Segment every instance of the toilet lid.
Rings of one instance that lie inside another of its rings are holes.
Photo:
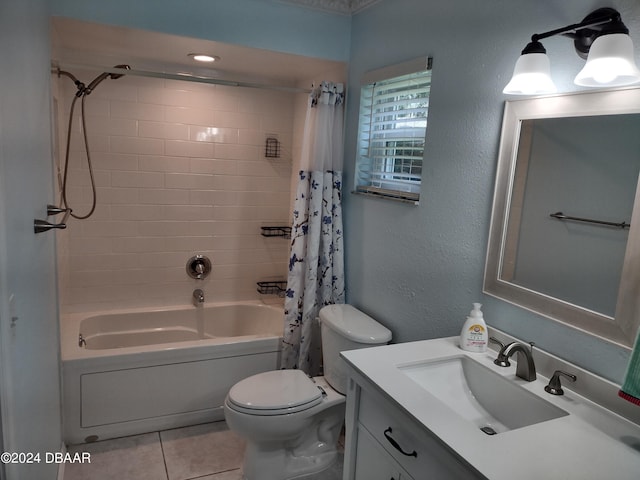
[[[295,411],[299,411],[314,406],[322,401],[322,392],[310,378],[303,372],[299,370],[277,370],[258,374],[240,381],[231,388],[228,395],[229,401],[240,408],[254,411],[258,414],[276,410],[286,410],[291,413]]]

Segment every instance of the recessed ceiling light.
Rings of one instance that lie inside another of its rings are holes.
[[[198,53],[190,53],[187,55],[193,59],[193,60],[201,62],[209,63],[217,61],[219,61],[221,57],[204,54]]]

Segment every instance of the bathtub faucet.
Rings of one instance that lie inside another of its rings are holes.
[[[204,304],[205,299],[204,297],[204,293],[202,289],[195,289],[193,292],[193,302],[195,306],[198,306]]]

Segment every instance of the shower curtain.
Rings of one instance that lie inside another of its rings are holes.
[[[301,164],[293,215],[288,279],[285,297],[285,325],[283,339],[282,368],[299,368],[310,375],[319,375],[322,357],[319,327],[317,320],[319,309],[328,304],[343,303],[345,298],[341,200],[342,186],[344,89],[342,84],[323,82],[318,86],[314,87],[310,95],[305,124]]]

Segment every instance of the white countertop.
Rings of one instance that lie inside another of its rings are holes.
[[[388,345],[345,352],[341,353],[350,366],[373,382],[380,390],[456,452],[488,479],[574,480],[640,480],[640,426],[602,408],[585,398],[572,392],[566,381],[563,385],[565,396],[553,396],[543,391],[548,379],[539,375],[535,382],[527,382],[515,376],[515,361],[511,367],[503,368],[492,364],[497,354],[491,350],[481,354],[465,352],[459,348],[457,337]],[[466,355],[518,384],[569,413],[567,416],[489,436],[461,417],[399,370],[398,366],[450,357],[455,355]]]

